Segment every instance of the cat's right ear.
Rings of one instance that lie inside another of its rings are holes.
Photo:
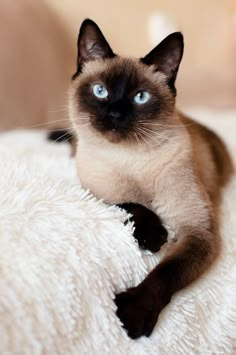
[[[71,79],[74,79],[82,72],[83,66],[86,62],[101,58],[102,59],[116,57],[101,31],[97,24],[89,19],[83,21],[80,29],[77,44],[78,51],[77,58],[77,68],[76,72]]]

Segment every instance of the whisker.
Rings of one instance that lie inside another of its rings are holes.
[[[191,126],[195,124],[195,122],[187,124],[181,124],[175,125],[163,124],[154,122],[140,121],[138,122],[142,125],[155,126],[164,127],[179,128],[180,128],[188,126]]]
[[[65,143],[70,142],[70,138],[71,140],[70,136],[69,138],[63,141],[63,143]]]
[[[145,138],[145,133],[144,131],[140,130],[138,130],[138,134],[140,138],[140,140],[141,138],[148,147],[149,144],[146,139],[146,138],[147,137],[148,139],[149,137],[148,138],[147,135]]]
[[[85,127],[90,126],[90,122],[87,123],[77,124],[78,127]]]
[[[73,132],[72,131],[74,132],[75,130],[71,127],[66,127],[64,128],[59,128],[51,129],[50,127],[50,132],[67,131]]]
[[[159,133],[161,132],[156,132],[156,131],[146,127],[138,127],[143,130],[147,133],[152,133],[150,134],[157,136],[155,137],[163,138],[163,134]]]
[[[154,135],[156,136],[154,137],[162,137],[162,135],[154,131],[149,129],[149,131],[147,128],[139,127],[139,130],[149,138],[152,139],[154,138],[153,134]]]
[[[56,143],[61,140],[65,137],[72,134],[70,133],[72,132],[66,132],[66,133],[59,137],[55,140],[52,142],[51,141],[52,144]],[[72,138],[70,137],[69,136],[68,140],[63,140],[63,143],[68,141]]]
[[[64,108],[52,110],[51,109],[47,111],[49,112],[47,113],[53,113],[64,112],[68,112],[68,108],[66,107]]]
[[[161,132],[156,132],[153,128],[152,130],[149,124],[148,127],[146,127],[142,125],[140,125],[142,126],[138,128],[142,129],[141,128],[147,132],[149,132],[153,133],[158,136],[162,137],[162,136]]]
[[[141,142],[137,133],[135,131],[135,138],[136,136],[138,146],[140,147],[142,142]]]
[[[159,139],[159,141],[163,141],[163,135],[161,134],[157,134],[159,133],[153,130],[145,128],[147,127],[142,127],[138,126],[137,128],[139,133],[140,138],[146,142],[146,144],[151,145],[154,143],[156,143],[156,139]],[[145,140],[148,139],[148,142]],[[168,138],[167,140],[169,140]]]
[[[82,120],[85,121],[90,121],[89,118],[83,117],[79,117],[78,121]]]
[[[30,126],[23,127],[26,129],[36,128],[37,127],[48,126],[54,123],[63,122],[68,121],[66,122],[71,121],[67,118],[68,119],[63,119],[47,122],[45,122],[43,123]]]
[[[148,146],[149,145],[144,135],[144,134],[141,133],[139,134],[140,140],[144,141],[144,143]]]

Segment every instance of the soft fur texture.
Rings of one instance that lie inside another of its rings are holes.
[[[128,338],[115,314],[114,294],[139,283],[153,266],[159,261],[165,250],[154,256],[141,253],[132,236],[132,224],[124,225],[126,214],[115,207],[109,207],[97,201],[79,186],[74,161],[66,144],[53,144],[45,141],[46,133],[24,131],[1,135],[0,144],[1,168],[0,187],[1,215],[0,232],[0,332],[1,336],[0,347],[1,354],[148,354],[156,353],[161,354],[234,354],[236,350],[236,218],[236,176],[225,191],[222,215],[222,227],[223,251],[218,261],[207,274],[189,287],[176,294],[171,303],[162,313],[152,336],[133,341]]]

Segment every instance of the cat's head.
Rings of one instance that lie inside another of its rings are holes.
[[[131,142],[146,142],[157,134],[173,123],[175,108],[175,97],[176,93],[175,82],[179,66],[183,53],[183,35],[179,32],[173,33],[167,37],[149,53],[145,57],[138,59],[121,57],[114,53],[97,25],[92,21],[87,19],[81,25],[78,40],[78,49],[77,70],[73,77],[70,99],[71,116],[76,128],[81,132],[85,129],[103,137],[114,143],[126,141]]]

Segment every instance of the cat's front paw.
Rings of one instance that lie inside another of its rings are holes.
[[[125,203],[118,206],[124,209],[129,213],[132,214],[132,218],[129,220],[134,221],[135,228],[134,232],[134,236],[138,243],[141,249],[150,251],[155,253],[155,252],[159,251],[162,245],[167,242],[168,233],[166,229],[163,225],[161,220],[159,216],[157,216],[154,212],[143,206],[139,204]]]
[[[123,324],[123,326],[127,331],[127,333],[130,338],[135,339],[143,335],[149,337],[157,321],[160,310],[157,305],[158,305],[158,300],[156,300],[153,294],[149,292],[144,288],[138,286],[116,295],[115,302],[117,309],[116,313],[119,318]]]

